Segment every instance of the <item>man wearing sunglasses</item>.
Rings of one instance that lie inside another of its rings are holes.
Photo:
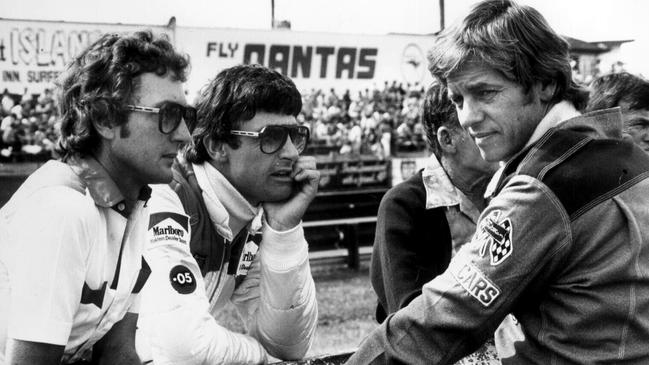
[[[141,364],[133,345],[141,290],[151,271],[143,256],[147,238],[148,211],[146,206],[151,190],[147,184],[168,183],[172,178],[172,163],[180,145],[189,142],[189,132],[184,122],[195,122],[195,112],[187,106],[182,86],[188,64],[187,59],[176,52],[166,38],[154,36],[147,31],[127,35],[108,34],[100,38],[74,59],[60,79],[61,136],[57,144],[61,161],[49,161],[30,176],[0,212],[0,364]]]
[[[302,216],[316,194],[320,176],[313,157],[301,156],[309,140],[309,129],[297,124],[296,117],[301,109],[301,97],[292,81],[279,73],[260,66],[246,65],[223,70],[204,88],[197,104],[197,121],[190,126],[193,142],[174,163],[174,180],[168,185],[154,187],[151,202],[150,243],[146,258],[154,271],[144,290],[137,340],[138,352],[144,361],[152,360],[156,364],[178,363],[187,364],[254,364],[267,362],[269,358],[298,359],[305,355],[312,341],[317,321],[317,303],[308,261],[308,248],[301,223]],[[245,324],[246,334],[232,332],[218,324],[214,317],[230,301]]]

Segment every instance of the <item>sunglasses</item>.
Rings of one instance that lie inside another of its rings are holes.
[[[302,153],[305,149],[309,139],[309,130],[306,126],[284,125],[269,125],[262,128],[259,132],[255,132],[239,130],[232,130],[230,133],[234,135],[256,138],[260,138],[260,148],[263,153],[268,154],[274,153],[281,149],[285,144],[289,136],[298,153]]]
[[[159,108],[133,105],[126,105],[126,110],[158,114],[158,124],[160,132],[164,134],[170,134],[176,130],[184,118],[187,125],[195,125],[196,119],[196,109],[192,107],[172,102],[164,102]]]

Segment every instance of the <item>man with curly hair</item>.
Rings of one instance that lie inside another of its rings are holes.
[[[187,58],[176,52],[166,37],[155,36],[150,32],[139,32],[132,34],[105,34],[73,60],[59,80],[62,127],[57,149],[62,159],[48,162],[29,177],[0,212],[0,364],[85,364],[140,364],[134,345],[135,332],[140,292],[151,271],[142,254],[146,237],[148,218],[146,203],[150,195],[148,184],[169,182],[172,178],[171,165],[180,145],[190,140],[186,124],[195,120],[195,110],[187,106],[182,86],[188,64]]]

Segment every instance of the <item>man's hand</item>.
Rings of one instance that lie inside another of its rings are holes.
[[[278,231],[286,231],[298,225],[302,218],[308,206],[315,197],[317,192],[320,178],[320,174],[316,167],[316,161],[314,156],[300,156],[294,166],[291,176],[295,181],[297,191],[285,201],[277,202],[264,202],[263,205],[267,221],[271,228]]]

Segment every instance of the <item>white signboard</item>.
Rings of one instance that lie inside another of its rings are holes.
[[[23,94],[26,87],[31,94],[41,93],[44,89],[53,87],[53,82],[69,61],[102,34],[108,32],[124,32],[150,28],[156,33],[167,33],[178,50],[190,56],[191,70],[186,87],[189,101],[193,100],[201,88],[221,70],[239,64],[258,63],[277,70],[291,77],[302,92],[313,88],[327,90],[334,87],[339,94],[345,90],[356,91],[376,86],[382,88],[384,81],[426,85],[432,80],[427,70],[426,52],[432,45],[432,36],[410,35],[358,35],[327,33],[295,32],[288,30],[251,30],[181,27],[170,28],[159,26],[86,23],[0,19],[0,92],[6,88],[13,94]]]
[[[326,33],[296,32],[288,30],[248,30],[205,28],[193,28],[177,27],[176,32],[176,45],[181,51],[190,54],[192,69],[187,87],[192,99],[200,89],[222,69],[239,64],[257,63],[275,69],[292,78],[302,92],[313,88],[327,90],[334,88],[340,93],[347,89],[354,91],[377,86],[382,88],[384,81],[426,85],[432,80],[427,70],[426,52],[432,45],[432,36],[405,35],[357,35]]]
[[[167,33],[173,41],[173,35],[167,28],[137,25],[76,23],[45,21],[29,21],[2,19],[0,23],[0,93],[5,89],[14,94],[23,94],[26,88],[31,94],[39,94],[46,88],[52,88],[55,79],[64,70],[65,66],[76,55],[94,41],[102,34],[108,32],[124,32],[147,28],[156,33]]]

